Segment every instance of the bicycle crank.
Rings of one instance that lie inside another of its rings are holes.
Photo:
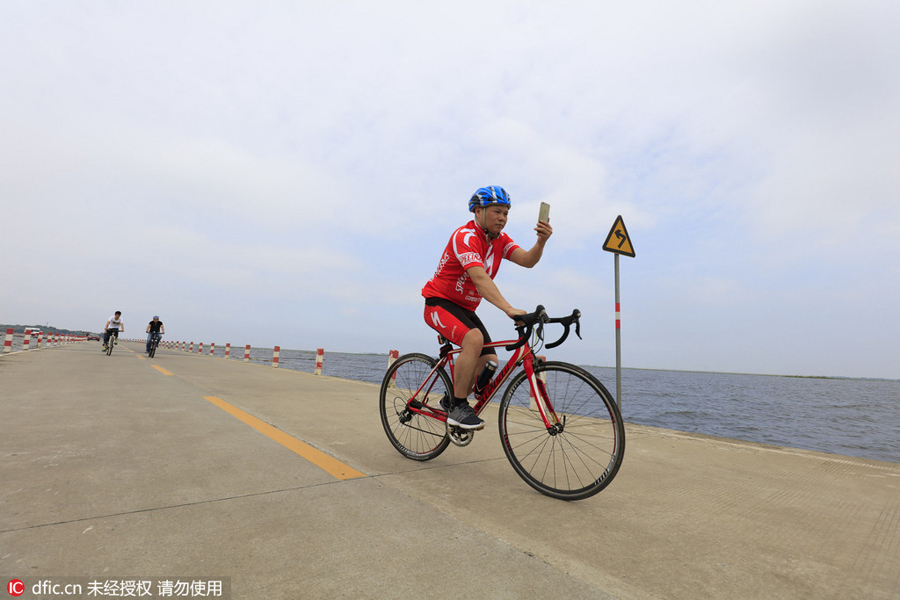
[[[457,426],[447,424],[447,432],[450,439],[455,445],[462,447],[469,445],[474,438],[474,431],[463,429]]]

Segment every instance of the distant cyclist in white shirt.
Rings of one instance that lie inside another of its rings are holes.
[[[104,329],[103,344],[103,350],[106,351],[109,343],[109,338],[112,336],[117,339],[119,331],[124,332],[124,323],[121,317],[121,311],[116,311],[114,315],[109,318]]]

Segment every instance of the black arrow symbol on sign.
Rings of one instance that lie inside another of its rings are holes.
[[[615,235],[620,239],[619,243],[617,247],[621,249],[623,245],[627,238],[627,236],[620,230],[615,230]]]

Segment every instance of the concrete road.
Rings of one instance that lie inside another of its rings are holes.
[[[221,583],[224,597],[241,598],[816,598],[900,598],[900,465],[628,425],[625,464],[614,482],[598,496],[572,504],[541,496],[518,478],[504,457],[490,407],[486,427],[467,448],[451,447],[435,460],[421,464],[404,458],[387,442],[378,417],[376,385],[161,349],[154,360],[143,358],[143,344],[122,342],[108,358],[96,342],[8,354],[0,364],[0,578],[22,581],[26,598],[61,596],[32,594],[35,583],[70,582],[81,585],[135,581],[177,581]]]

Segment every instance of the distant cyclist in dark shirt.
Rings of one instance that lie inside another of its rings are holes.
[[[427,324],[462,349],[455,361],[453,398],[442,399],[441,404],[448,414],[447,423],[466,429],[479,429],[485,425],[469,405],[467,399],[473,388],[477,375],[488,361],[498,359],[493,348],[483,348],[492,339],[475,312],[483,297],[513,319],[527,311],[515,308],[503,297],[493,280],[503,258],[526,268],[532,268],[541,258],[545,244],[552,233],[549,223],[539,221],[536,226],[537,242],[527,251],[516,244],[503,230],[506,223],[511,202],[508,193],[500,186],[489,186],[478,189],[469,201],[469,211],[475,214],[473,220],[454,231],[443,253],[436,272],[422,290],[426,305],[424,317]]]
[[[150,345],[154,334],[164,334],[165,332],[163,322],[159,320],[159,316],[154,316],[147,326],[146,332],[148,335],[146,346],[146,353],[149,353],[150,349]]]

